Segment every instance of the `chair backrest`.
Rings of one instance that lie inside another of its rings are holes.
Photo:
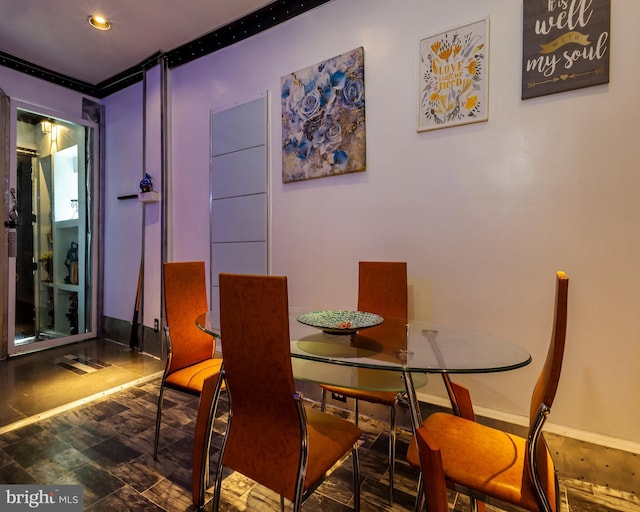
[[[222,463],[288,498],[293,500],[301,453],[302,431],[300,415],[294,397],[295,387],[291,363],[288,310],[287,278],[278,276],[244,275],[221,273],[219,278],[220,290],[220,326],[225,378],[231,405],[231,417]]]
[[[418,444],[421,468],[424,475],[423,482],[425,496],[428,512],[449,512],[447,491],[440,448],[431,436],[426,428],[422,427],[417,429],[415,438]]]
[[[198,315],[207,312],[208,308],[206,289],[205,264],[201,260],[192,262],[168,262],[163,264],[164,297],[166,321],[169,328],[171,340],[171,351],[167,375],[175,371],[205,360],[212,357],[214,352],[214,338],[198,328],[195,321]]]
[[[389,262],[359,261],[358,310],[378,314],[384,318],[384,322],[380,325],[363,331],[354,341],[354,346],[372,339],[380,343],[385,351],[394,361],[397,357],[397,350],[406,348],[406,328],[408,311],[407,262]]]
[[[551,338],[546,359],[533,392],[530,407],[530,419],[529,434],[527,440],[527,465],[528,471],[537,493],[542,510],[556,511],[558,501],[555,472],[542,432],[542,428],[551,409],[555,396],[561,372],[565,345],[567,321],[568,293],[568,276],[560,270],[556,276],[556,293],[553,324]]]
[[[533,392],[530,407],[530,429],[540,408],[541,404],[545,404],[550,409],[555,397],[561,371],[565,344],[567,320],[568,294],[568,277],[564,272],[558,271],[556,277],[556,293],[554,315],[551,338],[545,362],[540,374]]]
[[[379,314],[383,317],[393,317],[407,319],[408,315],[408,301],[407,268],[406,262],[384,262],[360,261],[359,266],[358,310]]]
[[[457,408],[454,412],[461,417],[471,421],[476,421],[475,415],[469,389],[461,385],[449,380],[450,381],[445,380],[445,386],[447,384],[451,387],[451,391],[447,390],[451,396],[452,393],[455,401],[454,407]],[[442,377],[449,376],[445,372]]]

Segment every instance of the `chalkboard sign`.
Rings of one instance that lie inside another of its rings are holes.
[[[523,52],[522,99],[526,99],[586,87],[609,83],[610,40],[610,0],[523,0]]]

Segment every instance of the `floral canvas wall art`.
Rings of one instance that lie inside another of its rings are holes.
[[[483,121],[488,120],[489,19],[481,20],[420,40],[419,49],[419,69],[418,132]]]
[[[282,152],[283,156],[282,181],[286,183],[334,175],[364,171],[366,159],[365,102],[364,75],[364,49],[361,47],[282,77],[281,82],[282,126]]]

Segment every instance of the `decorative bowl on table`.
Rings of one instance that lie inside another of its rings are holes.
[[[385,320],[382,317],[376,314],[360,311],[338,310],[327,310],[306,313],[296,317],[300,323],[321,329],[324,333],[343,335],[351,335],[361,330],[379,325]]]

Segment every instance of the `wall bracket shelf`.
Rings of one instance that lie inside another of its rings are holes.
[[[139,192],[138,197],[139,202],[146,203],[155,203],[160,201],[160,193],[156,191],[149,191],[147,192],[140,193]]]

